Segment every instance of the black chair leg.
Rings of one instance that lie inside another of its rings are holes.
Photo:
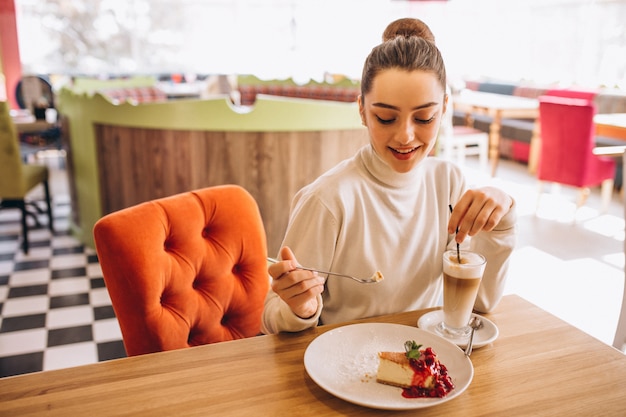
[[[28,254],[29,248],[28,232],[27,217],[28,213],[26,209],[26,205],[24,200],[20,200],[16,202],[21,211],[21,216],[22,234],[23,242],[22,247],[24,254]]]
[[[53,223],[52,205],[51,200],[48,181],[44,181],[43,183],[47,207],[48,223],[49,221],[48,227],[51,232],[54,232]]]
[[[27,209],[27,203],[22,199],[12,199],[6,200],[0,200],[0,209],[9,208],[15,208],[19,209],[21,213],[22,240],[22,249],[25,254],[27,254],[29,249],[28,228],[27,217],[32,214]]]
[[[27,217],[31,216],[37,227],[42,227],[39,222],[38,213],[43,214],[44,212],[36,202],[27,202],[23,199],[10,199],[8,200],[0,200],[0,209],[7,208],[18,208],[21,212],[21,216],[22,238],[23,238],[22,247],[24,254],[28,254],[29,249],[28,226]],[[47,181],[42,182],[44,186],[46,205],[46,211],[48,218],[48,227],[51,232],[54,232],[53,221],[52,204],[50,194],[49,185]],[[35,212],[27,210],[29,206],[34,208]]]

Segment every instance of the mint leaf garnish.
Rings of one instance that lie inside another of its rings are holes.
[[[406,354],[407,358],[412,359],[417,359],[419,358],[421,354],[420,350],[418,350],[422,347],[421,343],[419,346],[415,341],[406,341],[404,345],[405,346]]]

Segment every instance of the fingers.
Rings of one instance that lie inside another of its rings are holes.
[[[268,271],[274,279],[279,279],[283,275],[297,269],[298,263],[295,256],[290,248],[285,246],[281,248],[280,255],[283,261],[270,265]]]
[[[297,303],[297,301],[291,301],[315,296],[323,291],[324,278],[310,271],[294,270],[283,275],[278,279],[273,280],[272,285],[272,289],[289,304],[293,302]]]
[[[317,296],[323,292],[324,288],[324,278],[310,271],[294,270],[283,275],[278,279],[273,280],[272,284],[272,288],[277,295],[285,302],[296,315],[303,318],[308,318],[316,313],[318,306]]]
[[[271,285],[274,292],[280,296],[289,306],[294,313],[302,318],[312,316],[316,312],[318,304],[317,300],[317,296],[323,292],[325,279],[314,272],[297,269],[298,263],[292,251],[287,247],[283,247],[280,252],[281,258],[284,260],[270,266],[268,270],[270,274],[274,278]]]
[[[297,262],[296,259],[295,255],[293,252],[289,247],[285,246],[281,248],[280,254],[282,259],[285,260],[293,260]]]
[[[453,234],[456,232],[455,240],[459,243],[463,242],[467,236],[473,236],[482,231],[491,231],[496,227],[502,218],[508,211],[512,204],[512,198],[502,191],[496,188],[490,187],[486,187],[478,189],[468,190],[455,205],[448,224],[448,233]]]

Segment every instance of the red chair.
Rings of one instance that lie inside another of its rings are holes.
[[[573,98],[586,100],[593,101],[597,94],[596,90],[583,89],[563,88],[557,89],[550,89],[546,91],[544,95],[549,96],[561,97],[566,98]]]
[[[258,207],[251,195],[240,186],[224,185],[197,190],[147,202],[106,215],[97,222],[94,228],[96,248],[103,275],[121,331],[126,352],[129,356],[175,349],[259,335],[264,300],[269,287],[267,264],[266,236]]]
[[[537,173],[540,186],[540,196],[542,184],[546,182],[556,183],[579,188],[580,196],[577,204],[578,208],[585,204],[589,193],[589,188],[602,185],[602,207],[603,211],[607,209],[612,195],[616,168],[614,159],[593,155],[595,132],[595,127],[593,118],[596,111],[594,103],[588,99],[570,98],[551,96],[540,96],[539,101],[541,141],[541,151]]]

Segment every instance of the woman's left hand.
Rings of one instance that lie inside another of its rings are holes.
[[[500,189],[493,187],[483,187],[466,191],[454,207],[448,223],[448,234],[456,234],[455,241],[461,244],[467,236],[473,236],[482,231],[491,231],[496,227],[504,215],[509,211],[513,204],[513,198]]]

